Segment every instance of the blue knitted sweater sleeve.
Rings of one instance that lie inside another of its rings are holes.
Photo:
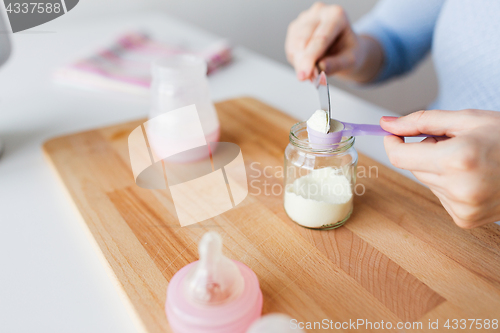
[[[414,68],[418,62],[422,60],[431,49],[433,32],[441,8],[445,0],[381,0],[374,9],[354,25],[354,29],[357,33],[371,36],[378,40],[384,50],[384,62],[382,68],[372,82],[382,82],[392,77],[404,74]]]

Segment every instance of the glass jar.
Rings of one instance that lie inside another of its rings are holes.
[[[200,129],[207,143],[219,141],[220,127],[216,111],[210,97],[207,75],[207,65],[204,59],[193,55],[182,54],[174,55],[152,62],[151,104],[147,131],[151,146],[154,151],[161,151],[163,155],[168,155],[164,142],[178,140],[183,136],[190,135],[185,141],[195,141],[199,144],[198,131],[190,131],[194,133],[178,133],[189,124],[189,128]],[[188,162],[209,157],[209,151],[206,149],[194,151],[190,154],[183,154],[181,162]],[[169,112],[181,108],[195,104],[197,114],[182,112],[175,112],[165,116]]]
[[[354,147],[355,137],[343,137],[341,142],[327,145],[311,144],[308,139],[306,122],[300,122],[291,127],[289,138],[290,142],[286,148],[284,161],[285,175],[284,207],[287,214],[293,221],[304,227],[316,229],[332,229],[342,226],[351,215],[353,208],[354,188],[356,180],[356,171],[358,155]]]

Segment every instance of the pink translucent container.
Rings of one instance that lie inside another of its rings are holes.
[[[199,248],[200,260],[186,265],[175,274],[168,285],[165,309],[169,323],[174,333],[245,333],[252,323],[261,316],[263,301],[262,294],[257,276],[251,269],[242,263],[229,259],[222,255],[222,247],[220,236],[214,232],[209,232],[203,237]]]
[[[169,283],[167,294],[166,309],[166,314],[170,325],[174,333],[245,333],[250,325],[261,316],[263,301],[262,294],[257,277],[253,271],[245,265],[237,261],[233,261],[238,267],[244,279],[244,291],[239,297],[231,302],[225,304],[212,306],[203,306],[192,303],[184,297],[183,289],[181,283],[190,269],[196,262],[187,265],[177,272]]]
[[[191,149],[219,141],[220,131],[220,126],[217,114],[210,96],[209,86],[207,78],[207,64],[203,58],[186,54],[175,54],[152,62],[151,104],[148,121],[145,125],[149,143],[156,161],[168,157],[170,162],[183,163],[192,162],[211,157],[208,149]],[[197,114],[192,114],[188,112],[176,112],[180,109],[194,104]],[[179,145],[183,149],[176,149]],[[183,151],[183,154],[176,154]]]

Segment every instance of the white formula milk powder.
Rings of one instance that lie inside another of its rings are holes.
[[[353,205],[353,196],[350,182],[347,177],[342,174],[340,170],[328,167],[314,170],[308,174],[297,179],[285,189],[284,204],[285,210],[291,219],[299,224],[307,227],[316,228],[326,225],[334,224],[345,219],[351,212]]]
[[[308,119],[307,124],[310,128],[316,131],[323,133],[328,133],[328,113],[323,110],[316,110],[312,116]],[[334,119],[331,119],[330,128],[330,132],[337,132],[343,130],[343,124],[338,121]]]

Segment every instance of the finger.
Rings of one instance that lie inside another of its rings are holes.
[[[296,67],[299,72],[305,73],[307,79],[311,76],[316,63],[324,54],[345,27],[347,23],[347,20],[342,10],[334,6],[323,12],[321,20],[318,26],[315,30],[307,44],[307,45],[298,62]]]
[[[311,17],[312,18],[305,18],[299,19],[291,23],[288,30],[285,42],[285,49],[288,61],[294,66],[297,58],[297,55],[303,52],[306,46],[314,31],[317,27],[319,23],[319,18],[315,19]]]
[[[476,227],[492,221],[485,219],[485,210],[480,210],[475,206],[468,203],[461,203],[456,201],[448,195],[448,191],[442,191],[438,189],[431,188],[431,190],[438,198],[445,209],[454,221],[456,225],[462,228],[468,229]]]
[[[418,111],[402,117],[382,117],[380,123],[383,129],[397,135],[404,136],[408,136],[424,134],[454,137],[458,132],[469,129],[476,126],[483,121],[479,116],[470,110],[455,111],[435,110],[429,110],[427,111]]]
[[[434,173],[422,171],[412,171],[413,175],[421,182],[428,186],[429,187],[443,189],[443,182],[442,175]]]
[[[433,191],[433,193],[437,196],[441,203],[443,207],[447,211],[450,216],[454,221],[456,224],[457,219],[458,219],[449,200],[444,194],[437,192]]]
[[[315,82],[315,81],[319,75],[320,73],[317,66],[315,66],[313,70],[312,76],[311,76],[310,80],[311,82]]]
[[[412,174],[420,181],[425,185],[429,187],[429,188],[439,199],[442,203],[445,199],[448,202],[456,202],[456,200],[450,195],[448,187],[446,185],[446,181],[442,175],[426,172],[417,171],[413,171]]]
[[[451,198],[449,196],[449,192],[447,188],[442,184],[444,183],[441,175],[436,174],[427,172],[417,171],[413,171],[412,174],[421,182],[425,185],[438,197],[441,202],[445,199],[451,202]]]
[[[432,188],[439,189],[444,193],[448,193],[448,188],[449,178],[444,175],[440,173],[421,171],[412,171],[413,175],[420,181],[426,185]],[[424,139],[419,143],[436,143],[442,140],[439,138],[433,138],[429,137]]]
[[[335,56],[331,56],[324,58],[318,63],[318,67],[322,70],[328,75],[332,75],[338,72],[352,68],[355,62],[354,54],[350,51],[347,51]]]
[[[481,225],[487,222],[493,222],[491,221],[485,221],[484,217],[485,213],[481,210],[478,210],[475,206],[467,204],[458,204],[452,201],[448,201],[445,197],[441,202],[446,211],[448,212],[457,226],[464,229],[470,229]]]
[[[321,3],[315,3],[311,8],[301,13],[296,20],[291,23],[288,28],[285,44],[285,49],[288,61],[293,65],[296,70],[299,80],[305,80],[306,78],[305,74],[298,71],[297,66],[298,60],[303,53],[307,44],[320,22],[321,15],[320,14],[321,10],[326,6]]]
[[[401,137],[393,136],[386,136],[384,139],[384,145],[390,161],[396,167],[412,171],[421,171],[439,174],[442,172],[440,164],[436,162],[443,156],[443,152],[447,149],[446,141],[442,142],[423,141],[416,143],[404,143],[404,141]]]

